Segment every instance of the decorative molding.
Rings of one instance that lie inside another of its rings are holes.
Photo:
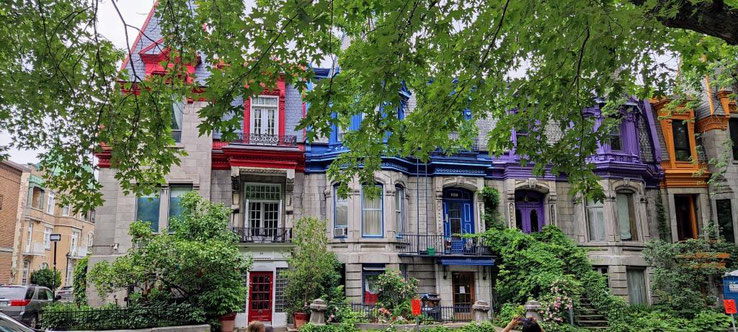
[[[727,130],[728,126],[728,117],[721,115],[711,115],[697,121],[696,126],[697,132],[702,133],[707,132],[713,130]]]

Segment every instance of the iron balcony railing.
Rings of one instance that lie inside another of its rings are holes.
[[[273,228],[256,228],[232,227],[232,229],[238,236],[240,243],[291,243],[292,237],[292,228],[286,228],[277,227]]]
[[[293,135],[285,135],[281,136],[277,135],[272,135],[249,133],[237,133],[238,138],[229,143],[238,144],[255,145],[274,146],[293,147],[297,146],[297,136]]]
[[[476,238],[468,238],[457,235],[448,236],[440,235],[400,234],[397,238],[399,252],[403,254],[422,256],[456,256],[460,255],[475,256],[492,256],[493,254],[489,247],[482,244],[480,239]]]

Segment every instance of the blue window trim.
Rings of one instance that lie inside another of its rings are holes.
[[[337,222],[337,215],[336,211],[338,195],[337,193],[339,184],[337,184],[333,186],[333,228],[336,229],[340,228],[347,229],[348,227],[348,217],[347,215],[346,225],[342,226],[337,225],[336,220]],[[348,236],[335,236],[335,231],[334,234],[334,238],[344,238]]]
[[[361,194],[361,226],[362,238],[384,238],[384,198],[383,185],[380,183],[379,183],[373,185],[379,186],[381,191],[380,202],[381,230],[379,235],[364,234],[364,185],[362,185]]]
[[[396,237],[401,239],[405,231],[406,213],[404,197],[400,197],[399,198],[399,202],[401,205],[399,209],[400,213],[399,215],[400,221],[395,220],[397,228],[396,231]],[[403,185],[397,184],[395,187],[395,202],[398,202],[398,191],[400,191],[403,196],[405,195],[405,189]],[[397,218],[397,205],[395,208],[395,218]]]

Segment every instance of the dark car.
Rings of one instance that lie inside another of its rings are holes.
[[[7,332],[34,332],[34,330],[26,326],[14,319],[7,315],[0,312],[0,331]]]
[[[53,301],[53,293],[49,288],[41,286],[31,285],[4,285],[0,287],[0,312],[4,313],[12,318],[22,322],[33,328],[38,326],[39,319],[42,308]]]

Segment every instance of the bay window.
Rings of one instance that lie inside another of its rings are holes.
[[[362,187],[362,236],[367,237],[383,237],[383,200],[382,185],[376,185],[380,191],[380,196],[378,197],[370,198],[366,192],[367,185]]]

